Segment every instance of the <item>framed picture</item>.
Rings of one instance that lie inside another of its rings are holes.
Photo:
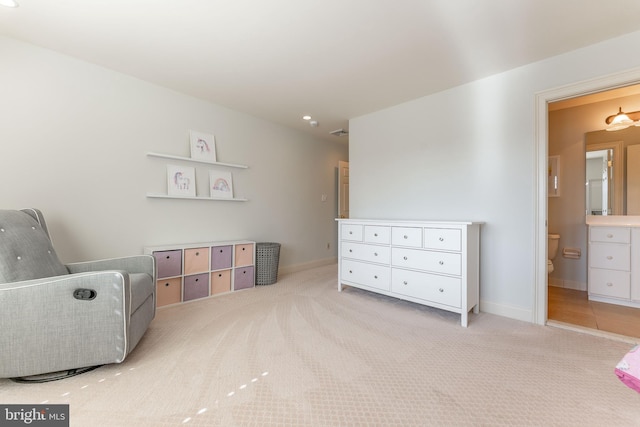
[[[191,157],[192,159],[206,162],[216,162],[215,140],[214,135],[195,131],[190,131],[190,145]]]
[[[193,167],[188,167],[171,165],[167,165],[168,195],[172,196],[195,197],[196,193],[195,168]]]
[[[210,196],[213,198],[233,198],[232,176],[231,172],[210,171]]]

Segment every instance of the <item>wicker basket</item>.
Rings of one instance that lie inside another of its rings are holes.
[[[256,285],[270,285],[276,283],[277,279],[278,271],[280,248],[281,244],[270,242],[261,242],[256,244]]]

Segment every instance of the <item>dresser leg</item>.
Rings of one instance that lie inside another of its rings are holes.
[[[461,326],[466,327],[468,326],[468,312],[464,311],[466,312],[461,313]]]

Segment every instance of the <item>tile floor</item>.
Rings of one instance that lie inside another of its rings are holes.
[[[551,286],[548,293],[548,319],[594,329],[632,337],[640,337],[640,309],[617,305],[591,301],[588,300],[587,292]]]

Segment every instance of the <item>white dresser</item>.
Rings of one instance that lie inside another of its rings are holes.
[[[588,294],[590,300],[634,307],[640,307],[640,228],[631,221],[632,217],[604,217],[588,220],[589,227],[588,284]]]
[[[479,309],[479,241],[480,223],[474,222],[390,221],[373,220],[339,219],[339,267],[338,290],[342,290],[343,284],[461,314],[461,323],[465,328],[468,323],[468,313],[472,308],[476,314]]]

